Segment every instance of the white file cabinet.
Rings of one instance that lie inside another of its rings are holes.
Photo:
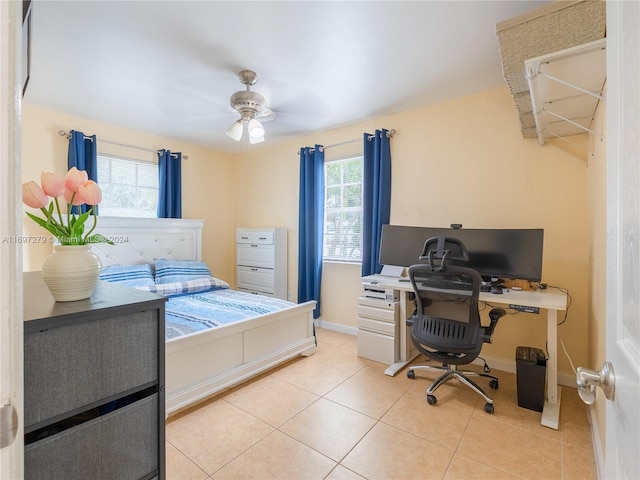
[[[399,344],[397,340],[399,335],[399,301],[386,301],[381,299],[361,297],[358,300],[358,356],[390,365],[396,362],[399,357]]]
[[[237,250],[237,289],[251,293],[276,297],[287,300],[287,229],[282,227],[257,229],[243,228],[237,230],[236,240]]]

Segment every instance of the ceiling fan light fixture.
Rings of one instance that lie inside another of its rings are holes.
[[[264,140],[264,136],[265,132],[264,128],[260,121],[252,117],[248,124],[248,130],[250,139],[260,139]],[[257,143],[256,141],[251,143]]]
[[[232,124],[225,132],[229,137],[236,141],[240,141],[243,133],[243,120],[239,119]]]
[[[236,92],[230,97],[230,106],[239,113],[241,118],[227,129],[226,134],[236,141],[240,141],[244,133],[244,125],[247,124],[247,129],[249,143],[254,144],[264,142],[265,129],[259,118],[263,121],[270,121],[275,117],[275,113],[266,106],[266,101],[265,97],[258,93],[250,90],[250,87],[256,83],[257,76],[255,72],[248,70],[242,70],[238,75],[241,83],[246,86],[246,90]]]

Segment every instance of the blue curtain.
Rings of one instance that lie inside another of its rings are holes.
[[[324,202],[324,154],[322,146],[316,144],[315,148],[305,147],[300,149],[300,178],[299,211],[298,303],[313,300],[317,302],[314,312],[314,318],[319,318],[321,310],[320,306],[323,248]]]
[[[363,249],[362,272],[363,277],[381,272],[381,266],[378,262],[378,258],[381,240],[382,225],[390,222],[391,183],[391,157],[389,131],[385,129],[375,131],[375,135],[364,134],[363,204]]]
[[[182,214],[181,209],[181,152],[173,153],[168,150],[163,149],[158,152],[159,162],[159,197],[157,214],[158,218],[181,218]]]
[[[96,135],[85,136],[83,132],[71,130],[69,138],[68,161],[68,168],[76,167],[79,170],[85,170],[88,175],[88,179],[98,182],[97,173],[97,150]],[[84,204],[72,208],[72,213],[85,213],[90,207]],[[94,212],[97,216],[97,205]]]

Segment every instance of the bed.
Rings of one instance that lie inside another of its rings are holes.
[[[166,383],[166,412],[168,416],[295,357],[312,355],[316,349],[313,321],[314,301],[299,304],[242,293],[256,304],[255,313],[231,323],[218,322],[214,327],[179,335],[169,333],[166,342],[165,377]],[[111,239],[116,245],[94,244],[92,249],[100,258],[103,268],[118,265],[154,265],[154,259],[202,261],[202,220],[100,217],[97,232]],[[267,312],[259,304],[279,302],[274,311]],[[181,306],[173,309],[180,312]],[[226,288],[228,295],[234,294]],[[177,295],[180,302],[184,297]]]

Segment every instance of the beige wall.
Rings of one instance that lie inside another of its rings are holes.
[[[256,148],[237,158],[238,186],[236,197],[236,226],[284,226],[289,228],[289,288],[295,297],[297,286],[297,235],[298,151],[301,146],[319,144],[328,145],[362,137],[362,132],[383,128],[398,130],[391,143],[393,165],[391,223],[424,226],[447,226],[452,223],[460,223],[469,228],[545,228],[543,282],[570,290],[573,301],[567,321],[558,329],[575,365],[588,364],[589,340],[588,316],[590,233],[588,228],[587,175],[586,155],[579,149],[566,147],[562,142],[540,146],[535,139],[522,139],[516,110],[506,86],[474,95],[398,114],[372,119],[359,124],[308,135],[269,147]],[[356,325],[356,300],[359,290],[360,265],[324,264],[322,320],[353,327]],[[519,314],[506,317],[496,331],[493,344],[485,347],[485,355],[513,361],[517,345],[527,345],[545,348],[546,333],[544,315]],[[572,376],[570,364],[559,348],[559,371]],[[327,155],[340,155],[328,148]]]
[[[39,181],[42,171],[67,172],[68,141],[58,134],[59,130],[68,131],[72,129],[81,131],[88,135],[97,134],[99,153],[116,155],[157,162],[157,155],[137,149],[126,148],[100,141],[100,139],[152,149],[165,148],[188,155],[189,159],[183,162],[182,170],[183,192],[183,217],[188,218],[199,218],[205,220],[203,236],[204,249],[203,256],[215,274],[221,278],[232,278],[234,268],[229,259],[234,256],[233,233],[235,207],[233,201],[234,185],[228,180],[234,177],[232,156],[181,141],[149,134],[40,108],[25,104],[22,111],[23,145],[23,182],[31,180]],[[51,250],[51,244],[27,244],[24,249],[24,271],[39,270],[42,263]],[[25,235],[42,235],[48,233],[25,216],[23,230]]]

